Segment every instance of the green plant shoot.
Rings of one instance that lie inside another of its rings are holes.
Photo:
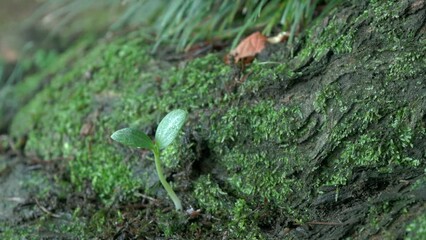
[[[128,146],[149,149],[154,153],[155,164],[159,179],[163,186],[174,203],[176,210],[182,210],[182,206],[181,202],[164,176],[160,158],[160,151],[170,145],[178,135],[187,117],[187,112],[178,108],[169,113],[162,119],[157,128],[155,137],[155,141],[151,140],[145,133],[139,130],[131,128],[125,128],[114,132],[111,136],[112,139],[120,143]]]

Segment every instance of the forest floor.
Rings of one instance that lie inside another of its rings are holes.
[[[133,33],[95,40],[90,37],[80,39],[63,52],[50,55],[48,51],[43,52],[49,59],[21,81],[1,90],[2,115],[14,113],[0,138],[0,239],[351,239],[426,239],[426,102],[425,59],[426,49],[425,6],[415,1],[388,2],[368,1],[345,5],[306,31],[295,45],[269,45],[250,66],[227,65],[222,59],[230,49],[206,46],[207,51],[185,54],[175,52],[172,47],[166,46],[153,55],[150,50],[152,43],[141,34]],[[188,122],[175,143],[162,152],[167,179],[184,202],[184,212],[176,212],[158,181],[151,153],[143,150],[133,150],[113,142],[110,138],[111,132],[127,126],[136,127],[153,136],[158,120],[175,107],[189,111]]]

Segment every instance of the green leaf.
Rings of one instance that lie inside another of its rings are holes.
[[[161,121],[157,129],[155,137],[155,140],[159,148],[159,149],[163,149],[172,143],[178,134],[183,125],[185,121],[187,116],[187,112],[183,110],[179,109],[175,110],[174,110],[166,115]]]
[[[125,145],[133,147],[145,148],[148,149],[153,150],[154,143],[153,142],[145,133],[139,130],[131,128],[127,128],[116,131],[110,137],[114,140]]]

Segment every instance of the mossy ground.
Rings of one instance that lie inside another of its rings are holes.
[[[224,64],[219,54],[210,54],[196,59],[174,64],[150,54],[150,44],[141,35],[133,34],[98,44],[77,55],[78,61],[66,61],[69,66],[56,73],[49,82],[15,117],[9,133],[16,139],[27,136],[24,152],[27,157],[36,157],[48,163],[62,166],[62,174],[47,178],[56,186],[39,198],[47,199],[40,204],[49,205],[51,196],[60,196],[54,211],[61,216],[57,221],[46,213],[29,224],[17,227],[3,223],[1,235],[6,239],[18,235],[30,238],[37,235],[60,234],[85,238],[121,236],[126,237],[157,236],[204,239],[221,237],[230,239],[313,238],[322,231],[313,231],[308,225],[320,220],[331,225],[325,231],[338,221],[351,220],[360,223],[351,230],[339,229],[346,238],[358,230],[360,236],[391,236],[398,231],[381,232],[382,228],[390,225],[387,220],[394,210],[406,219],[417,210],[425,212],[420,200],[408,194],[424,187],[425,152],[426,124],[424,120],[425,105],[424,82],[420,76],[426,63],[424,37],[415,42],[408,37],[411,33],[400,19],[406,12],[402,3],[370,1],[370,8],[364,11],[361,4],[342,11],[329,21],[323,31],[321,25],[312,28],[304,39],[301,51],[287,51],[284,47],[270,57],[268,62],[256,61],[245,71]],[[186,109],[190,115],[182,135],[174,145],[164,151],[166,174],[187,208],[201,209],[201,216],[192,216],[165,210],[172,205],[158,182],[151,154],[145,151],[126,148],[111,141],[110,136],[115,130],[129,126],[138,128],[151,135],[162,116],[174,108]],[[400,184],[391,179],[396,176],[402,181],[416,179],[419,183],[404,195],[394,189]],[[423,214],[402,228],[412,235],[422,234]],[[343,209],[358,203],[365,221],[345,216]],[[367,31],[373,36],[370,47],[360,45]],[[394,191],[401,199],[380,196]],[[392,20],[399,28],[392,30],[386,23]],[[62,67],[65,55],[54,64]],[[372,46],[376,47],[375,53],[366,53]],[[361,77],[349,77],[356,71]]]

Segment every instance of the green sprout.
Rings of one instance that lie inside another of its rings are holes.
[[[160,151],[171,144],[177,136],[185,121],[187,116],[187,112],[181,109],[177,109],[170,112],[163,118],[157,128],[154,141],[149,138],[145,133],[139,130],[131,128],[125,128],[114,132],[111,136],[112,139],[122,144],[132,147],[142,148],[151,150],[154,154],[156,169],[161,183],[174,203],[176,210],[182,210],[182,206],[181,202],[164,176],[160,160]]]

